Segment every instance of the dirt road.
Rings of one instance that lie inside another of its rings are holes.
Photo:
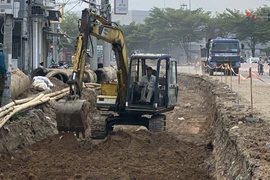
[[[74,179],[121,179],[125,180],[134,179],[153,179],[157,180],[172,179],[195,180],[214,179],[214,162],[212,154],[211,133],[210,125],[208,122],[208,113],[202,110],[202,106],[206,106],[203,94],[188,88],[187,89],[183,83],[180,87],[178,105],[173,112],[167,113],[167,122],[168,128],[167,132],[159,133],[151,133],[143,128],[120,128],[112,134],[103,142],[99,143],[88,141],[84,141],[78,142],[73,134],[55,135],[31,146],[17,153],[0,153],[0,179],[23,179],[40,180],[55,179],[59,180]]]

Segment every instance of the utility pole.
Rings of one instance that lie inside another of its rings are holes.
[[[28,21],[27,32],[28,48],[28,55],[27,57],[28,61],[27,61],[25,69],[27,70],[28,77],[29,75],[30,77],[32,70],[32,63],[33,53],[32,55],[33,51],[32,38],[32,15],[31,17],[32,1],[30,0],[28,0],[27,15],[27,23]]]
[[[10,64],[9,59],[8,60],[9,55],[12,55],[12,31],[15,24],[14,24],[12,15],[10,14],[5,14],[4,27],[4,32],[3,36],[4,40],[3,39],[4,45],[3,43],[4,47],[3,51],[4,53],[5,57],[5,61],[7,68]],[[11,58],[10,60],[11,61]]]
[[[181,9],[183,9],[187,7],[187,5],[186,4],[182,4],[180,5]]]
[[[103,44],[103,67],[108,67],[110,66],[111,56],[111,51],[112,47],[111,44],[104,41]],[[109,0],[101,0],[101,15],[110,22],[111,22],[111,8],[109,2]]]
[[[97,51],[97,38],[93,36],[90,36],[91,39],[92,37],[92,42],[93,48],[92,57],[90,59],[90,69],[93,70],[97,70],[98,66]],[[89,8],[93,10],[91,11],[95,11],[97,10],[96,5],[96,0],[89,0]],[[91,48],[91,47],[92,46],[88,47]]]
[[[164,0],[164,10],[166,7],[166,0]]]
[[[7,72],[7,79],[5,82],[5,86],[2,98],[2,105],[4,105],[8,104],[11,100],[11,94],[10,90],[11,80],[11,74],[12,52],[12,33],[14,26],[13,20],[13,16],[10,14],[5,14],[4,25],[4,31],[3,38],[4,36],[3,45],[3,52],[5,56],[5,61]]]

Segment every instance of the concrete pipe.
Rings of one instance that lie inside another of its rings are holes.
[[[72,73],[72,70],[70,69],[50,69],[51,71],[46,74],[46,77],[54,77],[65,83],[68,81],[69,77]]]
[[[21,71],[18,69],[16,68],[12,70],[11,75],[11,84],[10,86],[11,98],[14,99],[24,92],[25,91],[30,87],[30,80],[27,75],[26,75]]]
[[[117,79],[117,77],[116,70],[112,67],[103,67],[105,68],[100,68],[95,71],[95,72],[97,76],[97,83],[102,83],[110,81]]]
[[[85,69],[84,75],[84,79],[83,82],[86,83],[96,83],[97,81],[97,76],[95,72],[89,69]]]
[[[36,76],[46,76],[46,75],[48,72],[48,70],[42,68],[38,68],[34,70],[31,74],[31,79],[32,79]]]

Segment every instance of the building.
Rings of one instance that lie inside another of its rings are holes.
[[[137,24],[142,24],[144,23],[144,19],[149,16],[150,12],[150,11],[131,10],[127,12],[129,13],[125,15],[119,15],[112,13],[112,21],[116,22],[120,22],[121,25],[127,25],[131,23],[131,22],[135,22]]]
[[[50,27],[52,21],[58,21],[61,16],[60,8],[55,9],[57,6],[55,0],[34,0],[36,1],[28,0],[1,0],[0,5],[0,27],[1,25],[0,43],[3,43],[4,47],[4,53],[6,57],[7,66],[11,64],[7,62],[14,62],[13,66],[17,67],[30,74],[32,70],[38,67],[40,62],[46,61],[48,52],[47,34],[51,31]]]

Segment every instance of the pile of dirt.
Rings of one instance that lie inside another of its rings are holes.
[[[47,137],[57,134],[55,115],[54,102],[49,102],[44,104],[23,112],[15,114],[11,119],[11,120],[6,123],[3,128],[0,129],[0,151],[6,151],[10,152],[22,149],[26,147]]]
[[[192,179],[211,179],[206,171],[203,159],[207,158],[209,150],[206,147],[187,142],[181,141],[168,133],[152,133],[142,130],[135,132],[120,131],[109,136],[106,141],[98,144],[89,143],[85,144],[77,142],[73,134],[56,135],[31,146],[16,154],[8,155],[3,153],[0,157],[0,161],[1,175],[3,179],[18,179],[22,178],[29,179]]]
[[[16,114],[11,118],[11,120],[6,123],[3,128],[0,129],[0,151],[6,151],[10,152],[22,149],[45,138],[52,136],[58,133],[57,128],[56,118],[55,111],[55,107],[56,101],[50,101],[46,103]],[[96,98],[96,94],[94,90],[90,89],[83,89],[83,98],[88,100],[91,104],[90,117],[97,113],[95,108]]]
[[[24,149],[17,153],[2,153],[0,156],[0,178],[5,179],[88,179],[173,179],[183,179],[196,180],[213,179],[214,167],[211,143],[209,140],[211,137],[208,132],[212,130],[207,124],[208,116],[207,111],[201,111],[200,103],[207,107],[203,94],[198,93],[189,88],[181,88],[179,94],[178,105],[174,111],[166,113],[167,117],[168,131],[160,133],[152,133],[140,127],[136,130],[127,127],[123,128],[119,127],[114,133],[110,134],[106,140],[100,142],[88,140],[84,141],[78,141],[72,133],[56,135],[47,138]],[[83,95],[90,98],[96,95],[88,92]],[[184,121],[178,118],[184,117]],[[197,128],[192,128],[195,124]],[[190,103],[190,106],[185,105]]]
[[[49,89],[51,90],[43,91],[42,90],[42,93],[46,93],[45,94],[58,91],[68,87],[68,85],[66,84],[54,77],[49,77],[48,79],[50,80],[53,85],[54,86]],[[35,89],[31,86],[30,85],[29,89],[28,89],[23,93],[19,96],[18,95],[17,99],[21,99],[25,98],[41,93],[41,91],[39,91]]]

